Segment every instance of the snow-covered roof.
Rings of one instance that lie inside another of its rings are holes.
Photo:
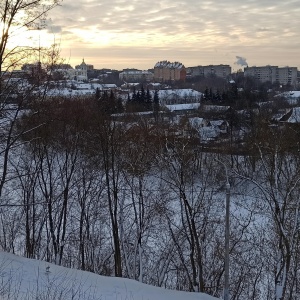
[[[96,83],[92,83],[91,88],[96,89],[98,88],[99,90],[112,89],[116,89],[117,87],[117,85],[113,84],[104,84]]]
[[[208,111],[206,112],[213,111],[223,112],[229,109],[230,107],[230,106],[210,105],[203,105],[202,109],[204,110],[202,111]]]
[[[80,83],[76,84],[76,87],[79,89],[90,89],[91,88],[91,84],[87,83]]]
[[[65,96],[70,97],[77,96],[90,95],[95,94],[95,90],[89,89],[74,90],[69,88],[60,88],[58,89],[51,89],[47,90],[47,96],[51,97],[58,96]]]
[[[156,86],[161,86],[161,83],[149,83],[149,85]]]
[[[167,68],[180,69],[185,68],[183,64],[179,62],[171,62],[164,60],[166,61],[161,61],[156,63],[154,67],[155,68]]]
[[[199,129],[199,133],[202,141],[207,141],[215,139],[219,134],[219,132],[215,129],[211,127],[202,127]]]
[[[217,127],[222,125],[225,121],[223,120],[213,120],[211,121],[210,122],[211,126]]]
[[[165,90],[159,90],[158,93],[159,98],[162,99],[167,97],[170,98],[171,96],[184,97],[199,97],[199,98],[204,94],[193,89],[167,89]]]
[[[300,123],[300,107],[294,107],[293,109],[292,107],[291,115],[287,120],[286,122],[291,123]]]
[[[117,85],[115,84],[102,84],[103,88],[117,88]]]
[[[278,98],[278,96],[282,96],[286,98],[299,98],[300,96],[300,91],[290,91],[286,92],[276,95]]]
[[[127,82],[122,85],[123,86],[134,87],[140,85],[140,83],[127,83]]]
[[[199,108],[200,104],[201,103],[189,103],[187,104],[180,104],[168,105],[164,105],[171,111],[176,111],[191,110],[195,110]]]
[[[200,128],[204,123],[205,119],[204,121],[204,118],[196,117],[192,117],[194,118],[189,118],[189,122],[192,127],[196,129]]]
[[[153,73],[147,70],[123,70],[125,71],[121,72],[122,75],[122,73],[126,74],[130,74],[132,75],[139,74],[151,74]]]

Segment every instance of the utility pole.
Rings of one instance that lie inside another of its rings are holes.
[[[229,300],[229,251],[229,246],[230,226],[230,184],[228,180],[227,172],[227,168],[226,170],[227,181],[226,186],[226,206],[225,225],[225,274],[224,293],[224,300]]]
[[[230,186],[227,167],[223,162],[218,159],[215,159],[224,166],[226,174],[226,192],[225,213],[225,253],[224,262],[225,266],[224,283],[224,293],[223,298],[224,300],[228,300],[230,299],[229,286],[229,249],[230,229]]]

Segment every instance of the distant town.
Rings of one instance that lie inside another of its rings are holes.
[[[260,66],[246,66],[240,69],[236,72],[232,72],[231,66],[227,64],[186,67],[182,62],[171,62],[166,60],[155,63],[152,69],[144,70],[140,70],[133,68],[129,68],[121,70],[107,69],[95,69],[93,65],[85,62],[84,57],[81,63],[73,67],[69,64],[60,63],[62,64],[45,65],[39,62],[24,64],[20,70],[15,70],[11,72],[7,72],[2,76],[3,80],[16,83],[18,82],[19,90],[23,90],[27,88],[26,83],[35,84],[36,90],[47,81],[48,95],[82,96],[94,94],[106,91],[112,91],[117,93],[123,98],[135,89],[142,87],[151,90],[186,89],[192,89],[203,94],[210,92],[210,98],[216,98],[217,102],[222,102],[222,94],[228,90],[228,86],[235,85],[238,91],[249,90],[256,91],[261,90],[277,92],[277,93],[289,90],[297,90],[300,82],[300,73],[296,67]],[[179,102],[169,97],[168,102]]]
[[[296,67],[281,67],[268,65],[264,66],[245,66],[244,70],[240,69],[235,73],[232,73],[232,69],[230,65],[225,64],[200,66],[186,67],[180,62],[171,62],[166,60],[158,62],[154,65],[153,69],[143,70],[134,69],[129,68],[121,70],[105,69],[95,69],[93,65],[86,63],[84,58],[81,63],[77,65],[73,68],[70,64],[57,64],[51,66],[51,73],[54,79],[62,79],[86,82],[109,82],[115,84],[141,82],[147,83],[151,82],[162,83],[186,82],[192,80],[204,78],[220,78],[226,80],[234,79],[235,75],[244,76],[250,78],[261,83],[267,83],[283,85],[288,85],[295,88],[300,83],[300,73]],[[39,62],[31,64],[24,64],[19,71],[14,71],[15,77],[22,73],[33,74],[37,72],[39,68],[43,68]]]
[[[7,96],[8,101],[17,102],[21,94],[29,93],[31,98],[39,98],[41,94],[45,98],[59,97],[70,98],[93,98],[102,103],[102,109],[116,118],[120,118],[120,113],[144,112],[156,120],[160,113],[163,120],[168,112],[168,119],[188,114],[192,126],[196,127],[202,143],[228,141],[230,131],[231,137],[234,129],[236,135],[236,144],[240,140],[239,133],[241,125],[231,123],[234,114],[238,120],[248,124],[251,120],[250,115],[259,107],[268,106],[274,113],[268,116],[268,121],[279,121],[294,116],[298,121],[298,103],[300,98],[299,85],[299,72],[296,67],[260,66],[245,67],[233,73],[230,65],[214,65],[186,67],[180,62],[171,62],[166,60],[155,63],[153,69],[144,70],[132,69],[115,70],[111,69],[95,69],[93,65],[86,63],[83,57],[81,63],[73,67],[68,64],[43,65],[42,63],[24,64],[21,69],[6,73],[3,78],[11,87]]]

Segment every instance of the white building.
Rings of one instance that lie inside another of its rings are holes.
[[[254,66],[252,67],[245,67],[244,72],[244,76],[250,76],[257,80],[261,82],[268,82],[274,83],[279,82],[277,83],[285,85],[289,84],[293,86],[297,84],[297,67],[281,67],[281,68],[277,66],[264,66],[258,67]]]
[[[203,97],[203,93],[197,91],[192,89],[168,89],[164,90],[159,90],[157,91],[161,106],[162,105],[170,105],[181,104],[196,103],[200,103],[201,98]],[[152,91],[153,95],[154,98],[154,91]]]
[[[84,58],[82,62],[80,65],[79,65],[74,68],[76,69],[74,69],[71,67],[56,69],[53,70],[53,72],[60,73],[62,74],[64,78],[70,80],[83,81],[87,81],[88,79],[87,75],[88,65],[84,62]]]
[[[74,73],[74,77],[69,79],[74,79],[78,81],[87,81],[88,79],[87,75],[88,65],[84,62],[84,58],[82,62],[80,65],[79,65],[75,67]]]
[[[222,65],[212,65],[204,66],[188,67],[187,69],[187,73],[192,77],[200,76],[203,77],[207,77],[214,76],[226,79],[231,73],[231,68],[229,65],[225,65],[221,64]]]
[[[143,81],[149,82],[153,80],[154,75],[153,73],[149,71],[135,70],[122,70],[124,71],[119,74],[119,79],[126,82],[145,82]]]

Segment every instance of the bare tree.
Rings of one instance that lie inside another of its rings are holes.
[[[298,292],[298,279],[297,270],[299,270],[299,258],[298,254],[300,243],[299,235],[300,209],[299,195],[300,187],[300,170],[299,149],[297,141],[293,141],[291,138],[292,133],[282,128],[265,128],[258,132],[257,139],[253,142],[256,149],[256,165],[255,172],[251,169],[239,170],[235,170],[236,176],[245,180],[252,186],[251,194],[254,194],[261,199],[259,205],[266,221],[264,226],[268,233],[267,239],[272,248],[265,247],[264,251],[265,255],[268,259],[269,263],[268,269],[274,280],[269,288],[273,293],[272,299],[280,300],[285,299],[293,299],[293,295]],[[270,270],[270,263],[272,267]]]
[[[15,163],[13,162],[20,153],[20,139],[24,131],[16,131],[17,121],[21,114],[26,102],[30,97],[33,87],[28,85],[24,76],[15,76],[15,70],[20,69],[21,65],[28,60],[33,58],[35,54],[40,51],[39,47],[26,46],[18,44],[14,45],[13,40],[17,40],[25,32],[31,29],[38,29],[45,19],[49,11],[58,5],[59,1],[55,0],[49,0],[45,1],[39,0],[3,0],[0,4],[0,21],[1,25],[0,44],[0,110],[1,118],[0,127],[1,131],[0,140],[0,159],[1,163],[0,182],[0,202],[1,208],[0,213],[3,214],[5,209],[12,205],[16,204],[15,198],[9,203],[7,197],[4,197],[4,189],[6,184],[13,176],[10,162]],[[27,255],[31,256],[33,251],[31,243],[28,239]],[[30,233],[29,224],[27,222],[27,237],[33,239],[33,232]],[[3,226],[1,230],[4,235],[5,228]],[[36,214],[32,210],[31,214]]]

